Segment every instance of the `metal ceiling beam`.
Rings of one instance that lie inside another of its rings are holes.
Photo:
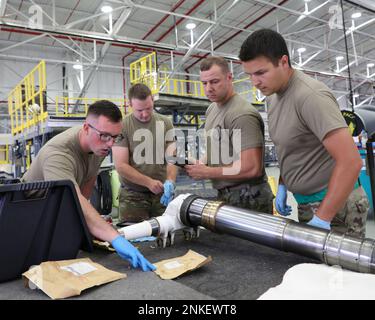
[[[132,5],[136,8],[154,12],[156,12],[160,13],[178,17],[183,18],[194,21],[201,22],[213,25],[213,24],[217,23],[213,20],[206,19],[190,16],[191,15],[180,14],[175,12],[164,10],[159,9],[152,7],[135,4]]]
[[[189,58],[193,52],[207,37],[209,35],[218,27],[220,23],[228,13],[229,12],[241,1],[239,0],[234,0],[231,4],[225,11],[222,15],[218,17],[214,24],[208,27],[197,40],[194,44],[191,45],[189,49],[185,55],[175,67],[171,73],[165,79],[161,87],[162,88],[163,88],[167,80],[173,76],[175,71],[180,71],[181,68]]]
[[[27,22],[29,19],[30,18],[19,10],[14,7],[8,3],[7,6],[12,11],[18,15],[22,16]],[[1,19],[3,17],[1,16],[0,16]]]
[[[221,42],[215,46],[213,45],[213,41],[211,41],[211,54],[217,50],[217,49],[226,44],[226,43],[234,38],[244,31],[249,32],[251,32],[248,28],[265,17],[266,16],[272,13],[275,9],[276,8],[271,8],[259,16],[257,18],[246,24],[242,31],[240,30],[233,34],[228,38]],[[187,65],[186,70],[188,70],[191,68],[201,60],[203,59],[201,58],[202,59],[198,59],[188,66]],[[281,5],[287,2],[289,0],[283,0],[278,3],[278,5]]]
[[[78,97],[75,108],[78,107],[79,101],[80,103],[79,99],[82,98],[86,93],[86,92],[90,86],[99,67],[99,66],[103,61],[106,54],[108,50],[111,45],[111,41],[107,41],[103,46],[101,50],[100,56],[97,62],[96,61],[96,66],[92,68],[89,74],[86,79],[85,83]],[[121,14],[114,25],[110,34],[111,37],[116,36],[117,32],[118,33],[129,17],[132,11],[132,8],[127,7]]]
[[[260,0],[252,0],[250,1],[260,3],[264,5],[269,6],[280,9],[280,10],[288,12],[298,16],[305,16],[309,19],[321,22],[326,24],[328,22],[324,20],[310,15],[302,12],[285,7],[284,6],[273,3],[268,2],[270,1]]]
[[[65,63],[71,65],[77,64],[75,63],[77,62],[67,60],[59,59],[53,59],[42,57],[37,57],[35,56],[31,57],[15,55],[0,54],[0,61],[2,57],[3,58],[10,61],[17,60],[28,61],[39,62],[42,60],[46,61],[46,63],[54,63],[52,64],[59,63]],[[101,64],[100,67],[103,68],[114,69],[118,69],[122,70],[124,67],[116,65]],[[81,64],[85,67],[89,67],[93,65],[92,64],[84,63]],[[129,68],[125,68],[127,70],[129,70]]]
[[[100,12],[95,14],[94,14],[84,18],[77,20],[65,25],[64,27],[68,29],[70,29],[74,26],[83,22],[89,21],[102,16],[108,15],[108,13]],[[127,6],[119,6],[121,7],[114,8],[111,13],[128,8]]]
[[[152,41],[143,40],[127,37],[115,35],[115,36],[103,33],[90,31],[70,29],[66,29],[65,26],[59,26],[53,27],[44,25],[43,27],[36,26],[31,28],[28,23],[21,21],[8,19],[4,18],[0,18],[0,25],[26,30],[30,30],[42,32],[44,33],[64,35],[95,40],[110,41],[116,43],[137,44],[141,46],[147,47],[164,49],[171,50],[175,49],[175,45],[169,45],[164,43],[160,43]]]
[[[18,42],[14,44],[7,47],[2,48],[1,47],[0,52],[2,52],[18,47],[30,42],[37,40],[46,36],[47,34],[44,33],[39,35],[26,40],[21,42]]]
[[[4,16],[5,14],[6,7],[7,3],[7,0],[1,0],[0,7],[0,17]]]
[[[61,40],[57,38],[52,35],[47,35],[62,45],[69,50],[88,61],[90,63],[94,63],[93,59],[92,59],[81,52],[76,50],[67,44],[66,44]]]
[[[375,13],[375,4],[373,0],[343,0],[348,3],[349,3],[354,6],[357,6],[363,9],[368,10],[373,13]]]

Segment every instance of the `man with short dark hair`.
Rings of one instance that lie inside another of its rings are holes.
[[[200,69],[200,77],[207,97],[212,103],[206,111],[205,131],[207,138],[207,149],[206,158],[196,164],[185,166],[186,171],[193,179],[211,179],[214,188],[218,190],[218,199],[235,206],[272,214],[273,208],[273,195],[268,182],[264,166],[264,124],[260,114],[251,104],[234,92],[231,73],[227,61],[220,57],[208,57],[201,62]]]
[[[174,165],[165,162],[165,153],[173,140],[168,141],[167,132],[171,133],[171,139],[173,134],[173,126],[171,120],[165,116],[154,112],[154,104],[151,90],[145,85],[140,83],[134,85],[129,89],[128,96],[129,103],[133,111],[123,119],[123,131],[124,139],[114,146],[113,151],[114,163],[121,180],[120,201],[120,221],[124,224],[136,223],[163,214],[167,205],[173,198],[174,194],[177,169]]]
[[[134,268],[139,267],[144,271],[150,271],[156,268],[146,260],[139,251],[117,232],[114,228],[104,221],[88,200],[91,195],[101,163],[108,154],[114,143],[122,140],[122,115],[118,107],[109,101],[104,100],[96,102],[90,106],[83,126],[73,127],[55,136],[41,149],[22,179],[25,182],[56,180],[70,180],[74,183],[83,213],[90,232],[94,236],[99,239],[110,242],[122,259],[129,260]]]
[[[269,133],[275,145],[280,167],[280,180],[276,198],[276,207],[279,213],[285,216],[289,215],[291,210],[287,203],[287,189],[292,192],[298,204],[298,220],[319,228],[332,229],[361,237],[365,236],[367,212],[369,205],[363,189],[356,182],[362,166],[362,161],[344,120],[334,95],[326,85],[292,68],[286,42],[280,34],[272,30],[262,29],[251,34],[242,45],[239,56],[245,71],[249,76],[254,86],[267,96]]]

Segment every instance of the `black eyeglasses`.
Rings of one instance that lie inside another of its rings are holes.
[[[101,141],[104,142],[109,142],[112,138],[115,143],[122,141],[121,140],[125,137],[121,134],[113,136],[107,133],[104,133],[99,130],[90,124],[88,122],[87,124],[90,128],[94,129],[97,134],[98,134]]]

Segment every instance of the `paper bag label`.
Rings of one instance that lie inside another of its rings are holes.
[[[93,271],[97,270],[97,268],[96,268],[90,264],[85,262],[79,262],[77,263],[76,263],[65,266],[60,267],[60,269],[68,271],[72,273],[77,276],[81,276]]]
[[[170,261],[172,262],[165,263],[164,266],[165,268],[170,270],[171,269],[179,268],[180,267],[184,265],[182,264],[177,261]]]

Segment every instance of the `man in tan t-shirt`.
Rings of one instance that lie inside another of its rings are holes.
[[[140,83],[132,86],[128,93],[128,100],[133,112],[125,117],[123,123],[123,133],[124,139],[115,145],[113,149],[114,164],[119,174],[121,182],[121,188],[119,197],[120,207],[120,223],[127,224],[136,223],[163,214],[167,205],[173,198],[177,171],[177,167],[165,162],[165,153],[173,140],[173,126],[171,120],[165,116],[155,113],[153,109],[154,105],[151,90],[145,85]]]
[[[135,268],[139,267],[144,271],[156,270],[154,266],[143,257],[141,253],[104,220],[88,200],[91,195],[101,163],[108,154],[113,144],[122,139],[122,116],[118,107],[109,101],[97,101],[89,107],[86,119],[82,127],[73,127],[54,137],[41,149],[22,179],[26,182],[56,180],[70,180],[74,183],[80,204],[90,233],[97,238],[111,243],[121,258],[128,260]]]
[[[239,56],[245,72],[249,75],[253,85],[266,95],[269,106],[268,118],[270,135],[275,145],[280,167],[280,181],[276,199],[276,207],[280,214],[289,216],[291,208],[286,204],[288,189],[292,192],[298,204],[298,213],[299,221],[317,227],[345,232],[361,237],[365,236],[368,201],[362,188],[356,183],[362,164],[359,154],[335,98],[327,86],[320,82],[291,67],[289,55],[285,41],[281,35],[272,30],[262,29],[251,34],[242,45]]]
[[[186,171],[193,179],[211,179],[214,188],[218,189],[218,198],[231,205],[267,213],[272,213],[273,207],[273,195],[268,182],[264,167],[264,123],[258,111],[247,101],[234,92],[232,75],[225,59],[220,57],[210,57],[203,60],[200,66],[200,77],[207,97],[212,103],[207,110],[205,128],[207,139],[207,147],[206,158],[196,164],[185,166]]]

